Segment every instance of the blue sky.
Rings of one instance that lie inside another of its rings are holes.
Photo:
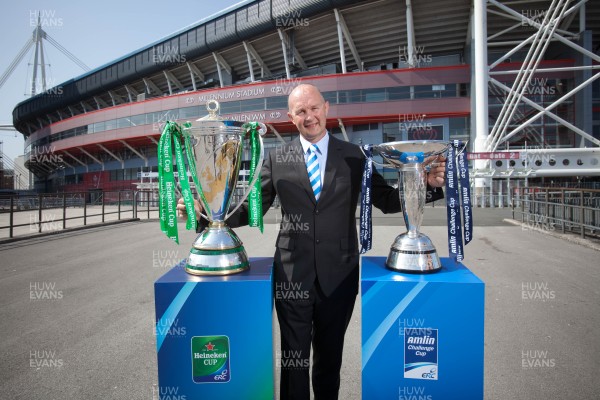
[[[1,7],[0,48],[3,55],[0,59],[0,75],[4,72],[31,36],[35,26],[35,16],[38,10],[42,15],[42,24],[45,31],[61,45],[93,69],[146,45],[235,4],[241,0],[180,0],[176,1],[136,0],[69,1],[65,0],[36,1],[21,0],[4,3]],[[33,50],[30,50],[4,85],[0,89],[0,124],[11,124],[13,107],[28,97],[24,94],[30,89],[32,74]],[[47,66],[47,80],[54,86],[85,72],[50,44],[46,42],[44,46]],[[3,143],[3,152],[12,159],[23,153],[23,136],[19,133],[0,131],[0,139]]]

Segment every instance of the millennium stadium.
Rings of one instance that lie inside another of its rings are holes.
[[[206,103],[215,98],[220,104],[221,116],[226,119],[263,122],[268,128],[264,145],[268,149],[297,135],[287,116],[287,95],[298,83],[311,83],[319,87],[330,104],[327,126],[335,136],[357,144],[404,140],[460,140],[468,142],[475,192],[483,202],[487,193],[508,193],[515,186],[532,183],[597,181],[600,174],[600,1],[398,0],[259,0],[242,2],[131,53],[19,103],[13,110],[13,126],[25,136],[25,165],[33,175],[35,191],[50,192],[132,189],[155,184],[157,168],[157,143],[164,121],[190,121],[207,115]],[[396,170],[382,170],[385,179],[396,180]]]

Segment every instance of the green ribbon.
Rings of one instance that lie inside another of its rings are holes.
[[[261,233],[263,233],[263,221],[262,202],[261,179],[260,171],[259,169],[257,178],[249,194],[249,208],[248,221],[250,227],[258,227]],[[247,124],[250,131],[251,156],[249,176],[253,178],[257,168],[261,167],[257,165],[260,157],[259,126],[258,122],[251,122]]]
[[[181,141],[185,139],[180,126],[174,122],[167,121],[164,128],[158,144],[158,167],[159,189],[159,215],[161,231],[178,244],[179,244],[176,209],[177,204],[176,185],[174,176],[173,157],[173,148],[175,151],[175,156],[181,192],[188,217],[186,223],[186,230],[195,229],[197,224],[193,198],[188,179],[182,151]],[[190,151],[189,143],[186,139],[186,152]],[[195,169],[193,169],[192,174],[193,180],[195,177]]]

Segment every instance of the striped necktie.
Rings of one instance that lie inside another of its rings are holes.
[[[321,183],[319,163],[317,157],[318,147],[313,144],[308,148],[307,153],[308,157],[306,161],[309,180],[315,196],[316,200],[318,200],[320,195],[321,189]]]

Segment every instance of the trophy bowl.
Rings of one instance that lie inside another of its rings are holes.
[[[426,179],[428,170],[431,166],[433,158],[446,152],[451,145],[450,142],[434,140],[432,141],[406,141],[388,142],[373,146],[373,153],[381,156],[386,163],[386,167],[397,168],[399,175],[400,200],[407,232],[397,236],[391,247],[386,263],[386,267],[392,270],[410,273],[427,273],[436,272],[441,269],[441,263],[436,250],[430,238],[418,231],[422,223],[426,196],[427,183]]]
[[[196,275],[226,275],[240,272],[249,268],[248,257],[241,241],[232,229],[228,227],[225,221],[242,203],[246,199],[258,177],[264,156],[264,151],[261,134],[257,135],[260,143],[260,157],[254,174],[234,209],[230,211],[233,196],[236,191],[243,152],[243,141],[247,131],[247,124],[237,121],[223,120],[218,116],[219,104],[214,100],[207,102],[208,116],[198,120],[183,129],[183,135],[188,136],[190,145],[186,150],[190,167],[195,173],[196,198],[202,206],[204,212],[201,216],[210,221],[208,225],[197,237],[190,252],[185,268],[188,273]],[[260,123],[262,135],[266,131],[266,127]]]

